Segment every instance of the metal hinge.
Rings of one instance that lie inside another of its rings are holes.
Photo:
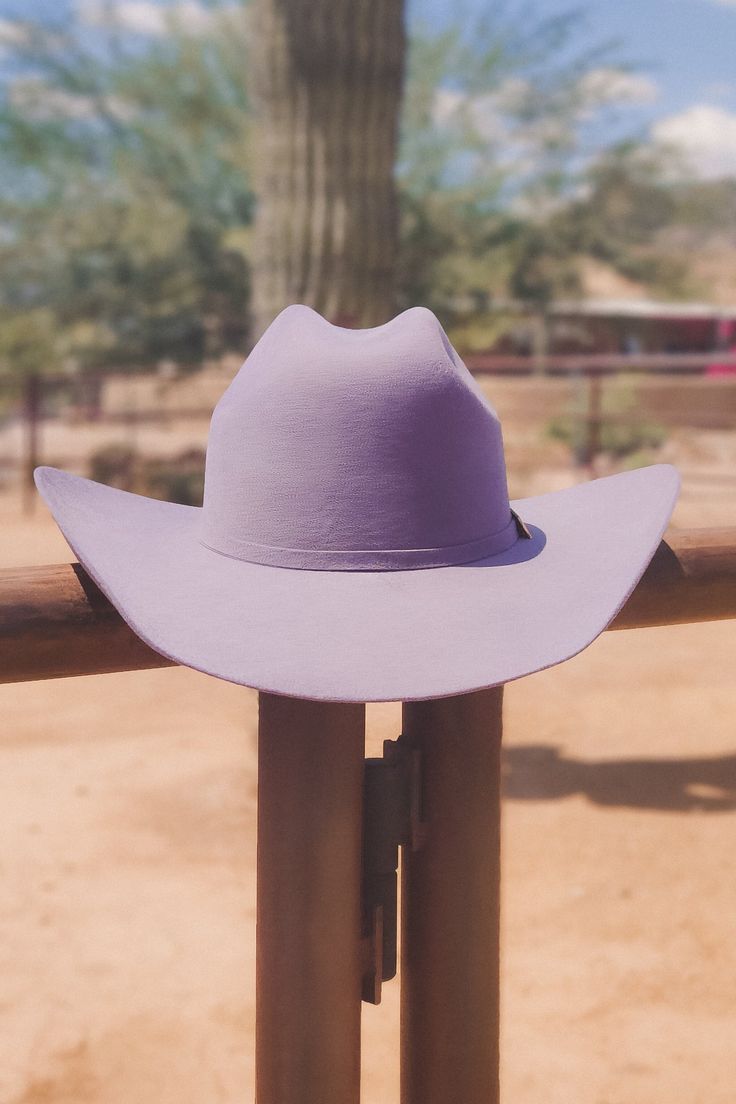
[[[362,909],[366,960],[363,977],[362,1000],[374,1004],[380,1003],[382,983],[395,977],[397,965],[397,874],[400,845],[417,851],[424,841],[425,829],[422,813],[422,794],[420,752],[402,735],[397,741],[384,741],[384,754],[382,758],[369,758],[365,760],[364,793],[363,892]]]

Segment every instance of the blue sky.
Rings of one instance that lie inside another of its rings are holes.
[[[577,42],[582,50],[610,40],[617,43],[616,56],[634,64],[641,80],[630,89],[624,121],[627,127],[680,146],[702,176],[736,175],[736,0],[588,0],[580,5],[564,0],[538,0],[529,4],[542,18],[576,9],[581,13]],[[457,17],[458,10],[483,13],[499,0],[408,0],[410,15],[436,25]],[[73,6],[94,5],[101,0],[0,0],[0,18],[56,14]],[[113,0],[121,8],[138,11],[154,8],[159,0]],[[164,4],[197,7],[203,0],[163,0]],[[509,9],[519,9],[525,0],[500,0]]]
[[[583,46],[612,40],[620,44],[619,53],[659,85],[660,99],[649,109],[653,117],[673,114],[697,103],[708,102],[736,111],[736,0],[589,0],[583,4],[561,0],[540,0],[532,6],[543,17],[575,10],[581,11],[579,42]],[[457,5],[444,0],[410,0],[412,15],[440,22],[457,9]],[[489,0],[462,0],[464,9],[481,12],[489,9]]]
[[[554,16],[574,9],[580,12],[577,44],[583,49],[607,42],[615,43],[614,55],[631,64],[646,81],[641,83],[639,96],[634,95],[626,110],[623,126],[679,146],[702,176],[736,175],[736,0],[588,0],[584,4],[568,0],[539,0],[532,6],[539,16]],[[459,6],[451,0],[409,0],[412,15],[435,24],[453,16]],[[458,0],[465,11],[488,12],[490,0]]]
[[[661,88],[661,97],[656,106],[658,114],[671,114],[698,103],[713,103],[736,111],[736,2],[729,3],[723,0],[597,0],[586,7],[591,34],[621,39],[625,53],[641,63],[643,68]],[[556,5],[548,0],[542,8],[552,10]]]
[[[661,88],[661,99],[649,109],[654,116],[672,114],[697,103],[712,103],[736,112],[736,0],[592,0],[579,4],[565,0],[539,0],[533,7],[543,16],[578,8],[584,14],[580,34],[581,44],[591,44],[611,39],[620,41],[622,55],[637,63]],[[0,0],[0,15],[7,17],[57,12],[70,0]],[[450,0],[409,0],[410,13],[439,22],[458,10],[458,4]],[[461,0],[469,10],[488,11],[490,0]]]

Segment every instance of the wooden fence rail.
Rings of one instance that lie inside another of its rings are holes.
[[[157,654],[135,635],[78,563],[0,570],[0,679],[2,683],[171,666],[172,662]],[[620,629],[723,619],[736,617],[736,529],[671,530],[660,546],[644,576],[610,627]]]

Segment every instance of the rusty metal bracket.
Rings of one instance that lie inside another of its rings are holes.
[[[364,780],[363,886],[363,934],[366,952],[361,999],[369,1003],[380,1004],[382,982],[394,978],[397,966],[397,875],[400,845],[417,850],[424,839],[420,754],[403,735],[397,741],[385,740],[383,758],[366,758]]]

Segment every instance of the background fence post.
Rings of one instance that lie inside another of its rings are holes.
[[[502,723],[502,687],[451,698],[404,704],[403,734],[421,752],[422,812],[427,837],[419,850],[404,849],[402,864],[401,1055],[401,1104],[497,1104],[499,1097],[498,1072],[499,1001],[500,751]]]
[[[594,370],[588,370],[587,375],[587,407],[585,431],[585,462],[590,479],[595,478],[596,474],[596,464],[602,445],[602,395],[603,383],[602,376]]]
[[[36,373],[29,373],[24,379],[23,394],[24,452],[22,466],[22,497],[23,513],[28,514],[35,512],[36,492],[34,481],[34,471],[39,463],[39,426],[41,414],[42,387],[41,377]]]
[[[360,911],[364,740],[364,705],[309,702],[261,693],[259,697],[256,1026],[256,1104],[358,1104],[360,1091],[361,917]]]

